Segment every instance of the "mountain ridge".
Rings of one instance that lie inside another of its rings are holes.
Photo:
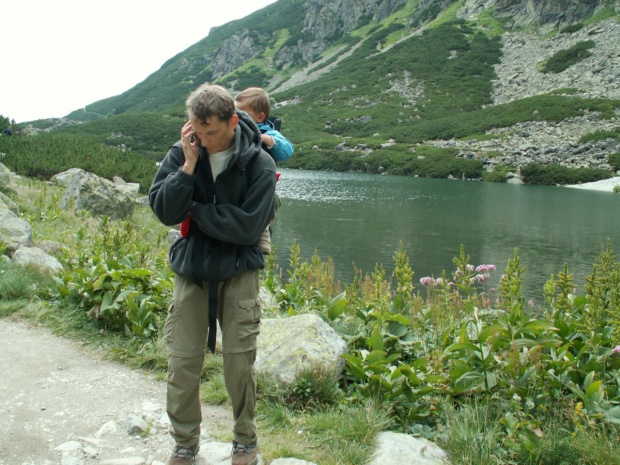
[[[125,93],[94,103],[69,115],[55,130],[85,135],[108,145],[131,150],[160,160],[185,117],[183,104],[188,92],[205,80],[220,83],[234,93],[253,84],[265,87],[271,94],[273,111],[284,121],[283,132],[296,146],[296,154],[284,166],[300,168],[361,171],[441,177],[483,178],[486,171],[518,172],[525,161],[604,170],[595,176],[610,176],[609,155],[620,151],[618,114],[620,106],[620,0],[562,0],[538,3],[527,0],[392,0],[387,2],[330,0],[281,0],[244,18],[213,29],[206,38],[166,61],[162,68]],[[554,127],[521,139],[509,136],[528,123],[546,122]],[[575,117],[584,122],[579,138],[569,129]],[[610,136],[612,141],[585,147],[583,142]],[[445,170],[426,169],[419,165],[446,164]],[[548,151],[562,155],[554,158],[538,156]],[[533,154],[522,149],[535,145]],[[467,139],[466,145],[449,141]]]
[[[340,43],[350,43],[357,36],[364,40],[364,28],[385,28],[395,25],[412,35],[450,8],[458,7],[454,17],[471,20],[480,15],[486,15],[503,24],[506,30],[534,27],[545,33],[558,28],[590,17],[595,10],[615,3],[602,0],[564,0],[553,2],[541,2],[535,7],[528,0],[471,0],[455,2],[448,0],[391,0],[387,1],[361,0],[354,2],[342,0],[280,0],[244,18],[211,29],[206,37],[168,60],[162,66],[143,81],[120,95],[98,101],[86,106],[86,112],[104,116],[128,112],[155,111],[181,104],[189,91],[204,81],[221,81],[235,92],[241,90],[237,84],[246,82],[265,87],[271,91],[280,89],[295,71],[299,71],[319,60],[322,54]],[[79,119],[81,109],[66,116],[70,119]]]

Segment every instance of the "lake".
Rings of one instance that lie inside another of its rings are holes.
[[[283,201],[273,228],[273,243],[277,250],[276,262],[282,269],[287,270],[290,245],[296,240],[300,246],[303,259],[311,257],[316,249],[322,260],[331,257],[335,263],[336,276],[344,284],[353,281],[354,265],[365,273],[373,272],[376,264],[382,264],[390,275],[393,270],[393,256],[402,241],[415,274],[414,283],[419,286],[419,279],[426,276],[440,277],[443,269],[450,275],[455,269],[451,260],[458,255],[462,243],[473,265],[492,264],[498,266],[488,283],[488,287],[495,287],[516,246],[522,266],[526,266],[523,290],[525,297],[541,305],[543,285],[550,276],[562,271],[567,262],[579,292],[583,292],[584,278],[591,273],[594,261],[609,238],[614,253],[620,251],[620,195],[609,193],[559,187],[535,186],[350,173],[279,169],[282,173],[277,190]]]

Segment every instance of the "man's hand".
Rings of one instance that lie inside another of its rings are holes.
[[[200,142],[199,138],[195,136],[190,120],[183,127],[181,133],[181,138],[182,146],[185,158],[185,162],[182,168],[182,170],[188,174],[193,175],[197,161],[198,162]]]

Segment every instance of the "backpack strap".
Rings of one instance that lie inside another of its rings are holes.
[[[275,130],[280,132],[281,128],[281,118],[274,116],[270,115],[267,119],[273,126],[273,127]]]

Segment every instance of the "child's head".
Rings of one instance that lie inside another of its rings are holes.
[[[264,89],[257,87],[251,87],[244,90],[237,95],[235,99],[235,105],[238,110],[244,111],[257,123],[262,123],[267,119],[270,113],[270,105],[268,93]]]

